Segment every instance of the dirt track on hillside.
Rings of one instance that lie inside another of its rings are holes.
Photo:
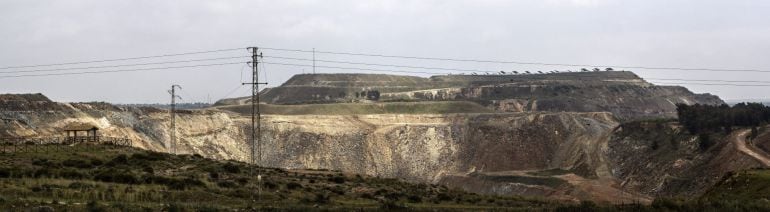
[[[731,140],[736,146],[739,151],[753,158],[764,165],[766,167],[770,167],[770,158],[758,151],[753,150],[753,148],[746,145],[747,141],[746,140],[746,135],[751,131],[747,129],[746,130],[742,130],[736,133]]]

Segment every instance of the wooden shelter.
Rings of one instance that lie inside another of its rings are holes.
[[[73,142],[98,142],[99,140],[98,132],[99,128],[91,124],[79,123],[73,123],[63,127],[66,134],[66,140]]]

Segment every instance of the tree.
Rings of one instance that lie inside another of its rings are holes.
[[[681,124],[692,133],[715,132],[722,130],[726,133],[730,133],[734,127],[756,127],[761,125],[770,121],[770,116],[764,115],[770,112],[770,108],[759,103],[740,103],[731,107],[725,104],[716,106],[714,105],[701,105],[697,104],[693,105],[677,104],[677,115]]]
[[[710,137],[709,134],[703,133],[699,135],[699,146],[702,151],[704,151],[706,150],[713,145],[713,142]]]

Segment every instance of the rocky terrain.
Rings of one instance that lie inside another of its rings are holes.
[[[706,149],[699,147],[699,137],[689,134],[674,122],[659,121],[657,122],[637,122],[624,124],[616,130],[609,146],[608,156],[615,176],[623,180],[622,186],[627,189],[657,196],[678,196],[682,197],[700,195],[729,173],[747,169],[770,168],[767,157],[768,153],[758,148],[770,144],[770,140],[766,137],[758,137],[754,139],[747,139],[748,129],[739,130],[713,138],[715,145]],[[761,135],[767,135],[770,131],[762,128]]]
[[[573,201],[590,200],[609,202],[649,202],[656,197],[703,193],[723,173],[762,165],[742,155],[728,142],[722,142],[704,153],[693,146],[693,136],[679,133],[674,124],[656,128],[639,127],[627,124],[642,119],[675,117],[675,103],[721,104],[721,100],[713,95],[693,93],[682,87],[654,86],[630,72],[588,72],[535,75],[434,76],[429,78],[385,75],[339,74],[297,75],[281,86],[262,91],[265,113],[262,117],[262,165],[290,169],[324,169],[443,185],[483,194],[534,196]],[[118,107],[103,103],[56,103],[38,95],[0,95],[0,137],[60,136],[62,128],[70,123],[89,123],[98,127],[103,135],[131,138],[136,147],[165,153],[169,144],[169,115],[167,111],[152,108]],[[250,119],[247,98],[223,99],[214,107],[197,110],[180,110],[177,115],[178,154],[196,154],[215,159],[249,160]],[[668,148],[673,142],[677,140],[675,149]],[[659,132],[650,138],[648,131]],[[766,142],[756,142],[761,148]]]

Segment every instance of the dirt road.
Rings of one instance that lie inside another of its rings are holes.
[[[747,130],[742,130],[736,133],[734,137],[731,139],[732,141],[736,146],[738,150],[747,155],[753,158],[764,165],[766,167],[770,167],[770,158],[769,158],[762,153],[752,150],[753,149],[749,147],[748,148],[746,144],[747,142],[745,138],[746,138],[748,133],[750,133],[750,130],[746,129]]]

